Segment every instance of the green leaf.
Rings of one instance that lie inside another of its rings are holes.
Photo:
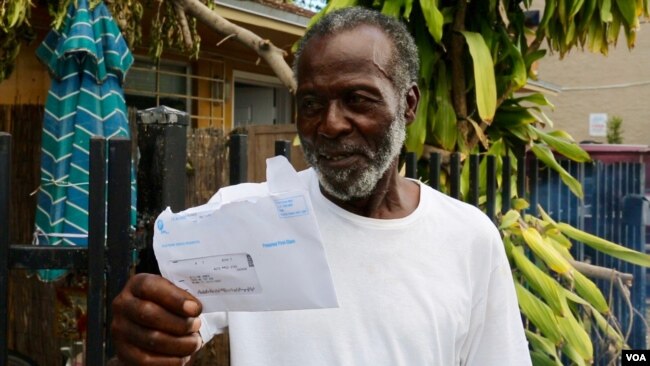
[[[521,216],[518,211],[511,209],[506,214],[502,216],[501,221],[499,228],[500,229],[505,229],[510,227],[515,223],[518,221]]]
[[[437,108],[435,112],[435,123],[433,126],[433,137],[438,142],[439,146],[448,151],[453,151],[457,140],[457,125],[456,114],[451,104],[450,97],[450,88],[449,77],[443,63],[440,63],[438,69],[438,75],[435,94]]]
[[[381,11],[382,14],[396,18],[399,18],[401,14],[401,9],[404,4],[405,6],[405,0],[390,0],[388,1],[384,1]]]
[[[599,251],[625,261],[645,267],[650,267],[650,255],[630,249],[607,240],[585,232],[565,223],[558,223],[557,227],[565,235],[573,239],[583,243]]]
[[[636,11],[636,2],[632,0],[616,0],[616,4],[627,26],[630,27],[635,24],[637,20]]]
[[[514,98],[511,99],[512,101],[517,103],[526,102],[530,102],[540,106],[548,106],[554,109],[554,105],[548,100],[544,94],[540,93],[533,93],[522,97]]]
[[[566,342],[566,345],[574,349],[587,364],[590,364],[593,357],[593,345],[589,336],[589,335],[582,325],[576,318],[570,310],[566,304],[565,315],[566,316],[557,318],[559,326]]]
[[[420,0],[420,5],[429,30],[429,32],[436,42],[440,43],[442,39],[443,27],[444,22],[443,15],[440,11],[437,6],[437,1],[431,0]]]
[[[419,59],[421,60],[421,64],[419,74],[422,83],[421,87],[425,88],[427,87],[431,87],[431,83],[433,75],[434,66],[440,58],[440,54],[435,52],[430,41],[428,35],[421,27],[417,27],[415,33],[415,41],[418,48]]]
[[[564,169],[556,160],[549,148],[545,146],[538,144],[533,144],[531,150],[537,158],[550,168],[554,170],[559,174],[561,179],[569,188],[576,196],[582,199],[584,195],[581,184]]]
[[[508,42],[510,58],[513,66],[511,76],[512,74],[512,79],[515,84],[517,89],[523,86],[527,83],[527,72],[524,60],[519,49],[515,46],[513,42],[508,39],[504,41]]]
[[[532,115],[528,109],[524,107],[519,106],[515,107],[500,107],[497,111],[493,123],[497,126],[501,126],[507,128],[513,126],[535,123],[538,119],[533,115]]]
[[[544,13],[539,25],[538,31],[541,31],[546,28],[551,18],[554,17],[556,11],[557,1],[552,0],[550,1],[545,1],[545,4]]]
[[[583,298],[589,302],[595,309],[601,313],[606,314],[609,312],[609,307],[605,298],[600,290],[596,285],[596,284],[579,272],[575,270],[574,275],[574,283],[576,292]]]
[[[574,347],[569,344],[565,344],[562,348],[562,352],[572,361],[573,361],[572,365],[579,366],[587,366],[587,365],[582,357],[577,351]]]
[[[611,10],[612,0],[603,0],[601,5],[599,9],[600,13],[600,17],[601,21],[606,23],[612,21],[612,14]],[[625,0],[623,1],[627,1],[629,0]]]
[[[405,3],[405,7],[403,15],[403,18],[408,20],[410,18],[411,10],[412,12],[413,2],[415,0],[406,0]]]
[[[493,119],[496,109],[497,96],[496,95],[496,84],[494,72],[494,64],[488,48],[480,33],[464,31],[462,33],[466,39],[473,62],[475,85],[476,101],[479,115],[484,122],[490,123]]]
[[[561,333],[557,319],[554,315],[550,307],[526,289],[520,283],[515,282],[515,287],[519,305],[522,313],[526,316],[528,320],[534,324],[545,336],[555,344],[559,344],[562,338]]]
[[[512,257],[516,265],[516,268],[520,270],[526,279],[528,283],[545,301],[550,307],[556,315],[562,316],[565,311],[563,304],[566,300],[563,296],[562,288],[559,283],[529,260],[521,246],[516,246],[512,248]]]
[[[428,89],[425,88],[420,90],[420,99],[415,119],[406,129],[407,135],[405,142],[408,151],[415,152],[418,157],[421,156],[426,136],[427,128],[427,122],[430,93]]]
[[[531,127],[537,134],[541,140],[561,154],[566,157],[574,161],[579,162],[587,162],[591,161],[589,154],[578,145],[575,143],[558,137],[552,136],[532,126]]]
[[[544,354],[548,355],[556,361],[552,365],[562,365],[557,359],[556,350],[555,344],[550,340],[538,334],[532,332],[526,329],[525,331],[526,337],[534,350],[543,352]]]
[[[568,275],[573,268],[569,262],[550,244],[545,241],[536,228],[529,227],[522,230],[522,234],[525,241],[528,246],[535,254],[539,258],[551,269],[559,274]]]
[[[543,352],[535,350],[530,353],[530,354],[533,365],[538,366],[561,366],[562,364],[558,361],[547,354]]]

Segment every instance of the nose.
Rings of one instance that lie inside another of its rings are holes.
[[[339,100],[330,100],[318,130],[319,135],[328,138],[335,138],[349,133],[352,129],[352,125],[347,118],[344,108],[343,109]]]

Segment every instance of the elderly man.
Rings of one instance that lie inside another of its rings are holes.
[[[419,98],[417,48],[404,26],[394,19],[357,7],[329,13],[304,36],[296,59],[298,130],[306,158],[313,168],[300,173],[301,179],[308,185],[341,308],[297,311],[212,313],[201,315],[201,302],[164,279],[151,275],[134,275],[114,304],[113,332],[119,358],[128,364],[181,365],[201,346],[199,331],[205,340],[228,327],[233,365],[529,365],[530,360],[515,296],[512,278],[499,233],[486,216],[475,208],[452,199],[416,181],[403,178],[397,172],[398,155],[404,141],[406,125],[414,120]]]

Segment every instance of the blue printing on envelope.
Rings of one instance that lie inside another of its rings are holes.
[[[302,216],[307,215],[308,213],[307,205],[304,196],[294,196],[286,198],[278,199],[274,199],[274,202],[279,215],[282,218],[288,218]]]

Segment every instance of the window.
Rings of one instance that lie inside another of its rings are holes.
[[[292,97],[289,91],[277,78],[270,76],[239,71],[234,71],[234,104],[233,113],[234,127],[241,127],[249,125],[280,124],[286,124],[291,123],[291,105]]]
[[[207,126],[224,127],[224,100],[225,86],[224,81],[225,69],[223,61],[202,58],[198,63],[203,67],[208,76],[195,76],[188,63],[161,60],[158,68],[152,61],[145,57],[137,57],[127,76],[124,91],[127,106],[136,108],[140,110],[162,105],[186,112],[190,115],[192,126]]]

